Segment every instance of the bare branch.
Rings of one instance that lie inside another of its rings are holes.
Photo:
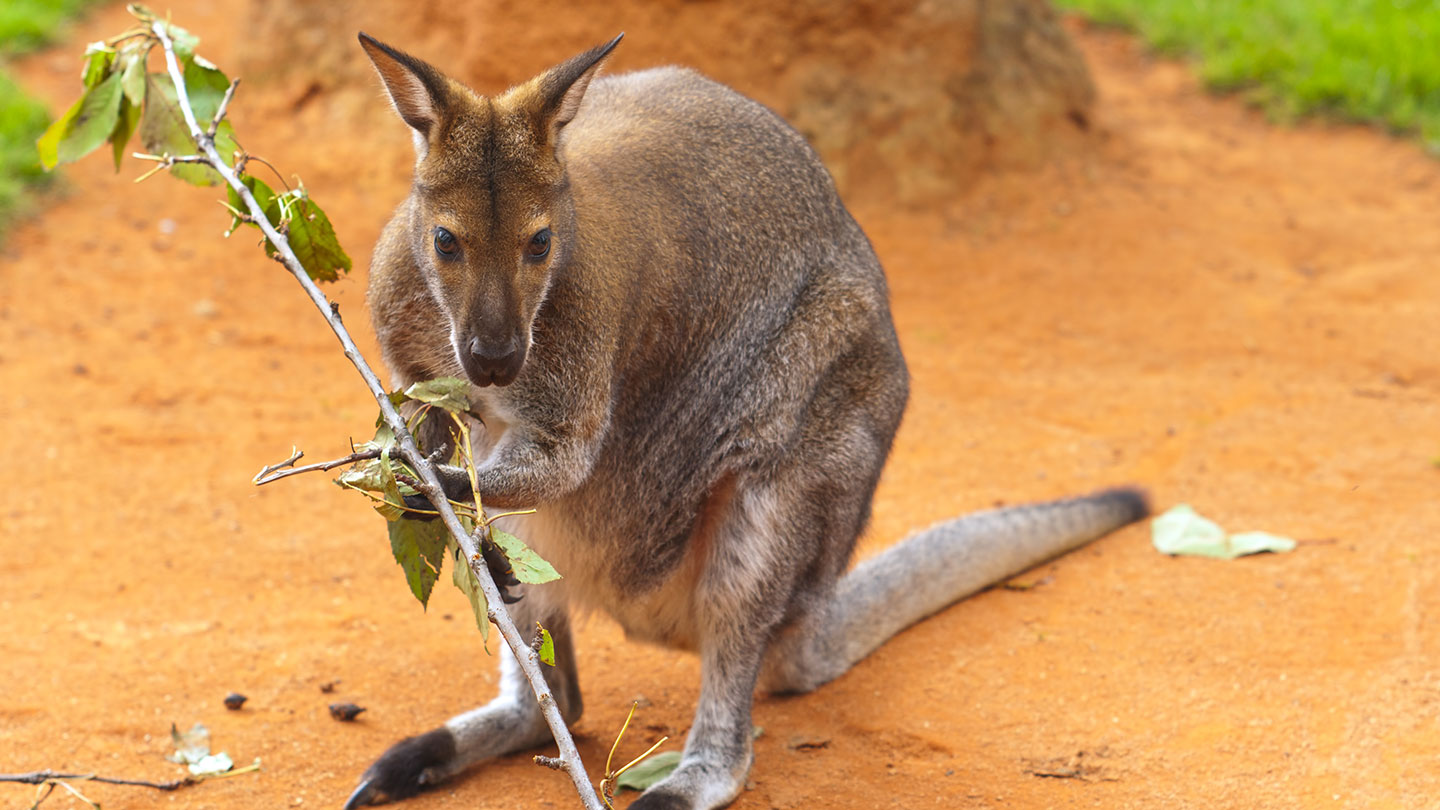
[[[358,451],[343,458],[292,468],[292,465],[305,455],[302,451],[294,450],[292,456],[284,461],[264,467],[252,480],[256,485],[264,485],[290,476],[313,471],[326,471],[342,466],[360,461],[379,458],[382,453],[379,449]]]
[[[292,454],[285,460],[272,465],[265,466],[252,480],[252,482],[258,484],[262,483],[262,479],[274,471],[290,467],[297,461],[303,457],[304,453],[294,446],[292,446]]]
[[[228,106],[232,99],[241,79],[237,78],[231,82],[218,107],[206,135],[213,141],[217,133],[219,126],[223,120],[227,112]]]
[[[197,124],[165,21],[152,20],[151,28],[164,49],[166,68],[176,88],[177,100],[192,137],[230,188],[236,192],[276,251],[276,256],[297,280],[335,333],[345,353],[377,401],[383,417],[395,435],[400,455],[419,476],[417,490],[431,501],[439,513],[440,520],[458,544],[486,598],[492,619],[517,659],[557,743],[563,768],[570,777],[587,810],[603,810],[603,806],[588,778],[579,753],[537,663],[529,656],[526,642],[503,607],[503,598],[480,554],[477,543],[465,531],[449,503],[433,466],[419,449],[379,379],[359,351],[345,326],[331,309],[330,302],[311,279],[284,236],[271,225],[254,196],[219,155],[213,142]]]

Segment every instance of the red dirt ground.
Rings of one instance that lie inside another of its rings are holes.
[[[1101,92],[1094,147],[1037,172],[992,175],[946,209],[920,214],[852,201],[892,275],[896,318],[914,375],[914,393],[862,554],[946,515],[1136,481],[1164,508],[1184,500],[1232,529],[1266,529],[1303,539],[1296,553],[1221,562],[1163,557],[1136,526],[1024,576],[1035,588],[986,592],[901,635],[843,678],[810,696],[757,702],[757,766],[736,808],[1426,808],[1440,801],[1437,653],[1440,414],[1440,165],[1413,146],[1358,128],[1277,129],[1235,102],[1208,97],[1183,67],[1150,60],[1126,37],[1076,30]],[[249,235],[219,241],[225,218],[210,193],[157,179],[135,187],[98,155],[67,171],[70,193],[12,234],[0,263],[0,407],[14,452],[0,504],[0,772],[49,768],[162,780],[179,774],[165,759],[170,724],[207,723],[217,748],[264,770],[164,795],[129,787],[84,786],[108,808],[338,807],[363,768],[390,742],[490,698],[496,678],[457,592],[439,587],[428,615],[410,598],[371,510],[318,476],[256,490],[249,476],[299,443],[314,459],[343,454],[347,436],[368,437],[375,407],[286,274],[259,256]],[[369,347],[362,294],[368,247],[405,187],[410,157],[403,129],[386,115],[364,132],[326,126],[321,112],[266,117],[263,82],[237,101],[236,122],[251,149],[305,175],[357,259],[357,273],[331,290]],[[632,697],[645,696],[641,736],[685,733],[698,686],[694,659],[627,643],[612,623],[596,617],[582,629],[578,652],[589,712],[577,727],[588,764],[598,764]],[[574,807],[566,781],[513,755],[408,804],[410,808]],[[121,28],[121,12],[110,8],[82,24],[70,43],[21,65],[26,83],[60,107],[73,96],[78,44]],[[227,65],[243,25],[206,4],[177,3],[176,19],[204,37],[203,51]],[[332,722],[325,705],[340,699],[369,707],[356,724]],[[0,804],[27,807],[34,788],[0,784]],[[240,713],[221,707],[232,689],[251,697]],[[81,806],[56,794],[44,806]]]

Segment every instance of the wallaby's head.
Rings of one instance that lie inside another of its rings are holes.
[[[450,319],[452,345],[469,379],[477,385],[508,385],[519,375],[530,347],[531,328],[551,282],[572,257],[576,244],[574,207],[557,147],[562,128],[575,117],[590,81],[620,38],[581,54],[496,97],[481,96],[427,64],[361,33],[360,42],[377,70],[401,119],[411,127],[417,158],[411,201],[409,237],[415,261],[433,294]]]

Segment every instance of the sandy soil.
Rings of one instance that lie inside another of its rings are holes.
[[[1440,165],[1409,145],[1357,128],[1276,129],[1235,102],[1207,97],[1183,67],[1151,60],[1119,35],[1078,31],[1101,93],[1093,146],[1039,172],[993,175],[944,210],[905,213],[852,201],[892,275],[896,318],[914,374],[914,395],[863,548],[870,552],[931,521],[967,510],[1135,481],[1149,487],[1162,508],[1184,500],[1233,529],[1263,528],[1302,539],[1296,553],[1223,562],[1163,557],[1136,526],[1022,577],[1032,589],[988,591],[903,634],[840,680],[807,697],[758,701],[757,767],[736,808],[1423,808],[1440,801],[1435,536],[1440,530],[1440,310]],[[347,436],[368,437],[375,408],[286,274],[259,256],[247,234],[219,241],[225,218],[208,193],[157,180],[135,188],[97,155],[68,172],[70,193],[13,234],[0,261],[0,405],[14,459],[0,499],[0,771],[63,769],[163,780],[179,772],[165,760],[170,724],[208,723],[217,748],[264,771],[168,794],[105,785],[85,788],[108,808],[337,807],[367,763],[389,743],[490,697],[496,677],[457,592],[440,587],[427,615],[407,593],[375,514],[319,476],[257,490],[248,478],[297,443],[317,458],[343,454]],[[235,111],[248,147],[304,174],[363,268],[376,232],[404,190],[410,156],[399,124],[360,131],[326,126],[322,104],[282,116],[259,84]],[[588,713],[577,727],[588,763],[600,762],[631,698],[643,696],[642,733],[684,735],[697,689],[693,659],[627,643],[612,623],[596,617],[579,634]],[[514,755],[410,803],[413,808],[573,807],[565,780]],[[77,44],[121,27],[113,8],[83,24],[71,43],[22,65],[25,81],[59,106],[73,96]],[[202,2],[174,9],[222,65],[235,55],[236,21]],[[363,269],[332,289],[351,323],[363,326]],[[358,723],[334,723],[325,707],[338,699],[369,707]],[[33,788],[0,785],[0,804],[27,807]],[[232,689],[251,697],[240,713],[220,704]]]

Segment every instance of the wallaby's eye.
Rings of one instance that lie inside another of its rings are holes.
[[[542,259],[549,253],[551,241],[551,233],[549,229],[545,228],[534,234],[525,249],[525,254],[527,258],[534,260]]]
[[[453,235],[447,230],[438,226],[434,233],[434,248],[438,254],[448,257],[453,256],[458,250],[458,245]]]

